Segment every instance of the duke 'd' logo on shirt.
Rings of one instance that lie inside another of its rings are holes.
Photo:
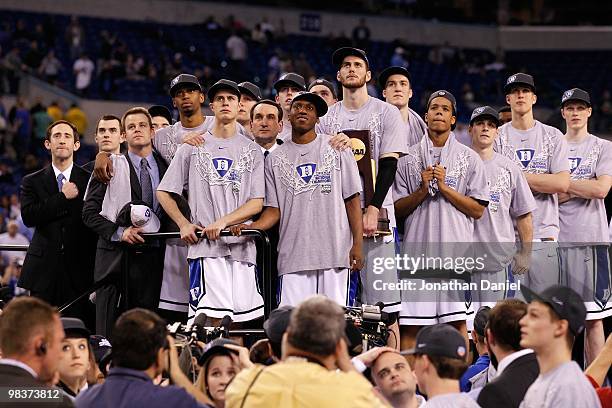
[[[315,173],[317,164],[313,163],[305,163],[307,164],[303,164],[296,167],[296,170],[301,179],[307,184]]]
[[[516,155],[519,161],[522,163],[523,167],[527,167],[533,158],[535,150],[533,149],[520,149],[516,150]]]
[[[225,158],[219,157],[221,158],[213,158],[212,161],[215,169],[219,175],[220,177],[224,177],[231,167],[233,163],[232,159]]]
[[[579,157],[569,157],[569,161],[570,173],[573,173],[580,164],[581,162],[581,158]]]

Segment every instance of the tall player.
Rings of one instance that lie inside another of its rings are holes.
[[[447,254],[457,259],[466,256],[463,244],[473,242],[474,221],[482,217],[489,200],[489,192],[483,163],[474,151],[457,141],[452,131],[455,127],[457,111],[455,97],[447,91],[438,90],[429,97],[425,119],[428,126],[428,135],[417,144],[410,147],[407,155],[400,159],[393,192],[398,217],[406,217],[402,253],[413,257],[425,252],[429,258],[445,258]],[[400,321],[402,332],[402,349],[413,347],[420,326],[441,323],[448,323],[456,327],[467,338],[466,322],[469,310],[464,291],[451,288],[458,280],[447,273],[455,273],[455,268],[451,267],[437,266],[445,272],[440,283],[450,283],[449,290],[431,292],[420,290],[402,291],[402,309],[400,313]],[[412,268],[416,273],[436,266]],[[423,281],[419,280],[410,280],[420,289]],[[435,278],[428,273],[427,282]]]
[[[484,270],[472,273],[472,282],[485,281],[499,283],[518,278],[528,270],[531,253],[531,242],[533,238],[532,213],[536,205],[524,175],[513,161],[493,151],[493,144],[497,137],[497,129],[500,123],[498,112],[488,106],[474,108],[470,121],[468,130],[472,141],[472,149],[479,155],[483,162],[490,193],[489,204],[482,217],[475,222],[474,229],[475,241],[482,243],[480,248],[487,257]],[[484,285],[478,285],[479,290],[472,292],[473,309],[477,310],[482,306],[494,306],[495,302],[511,295],[508,291],[502,290],[498,287],[493,289],[482,289]],[[515,220],[521,246],[515,252],[515,233],[512,220]]]
[[[250,113],[253,107],[258,101],[262,100],[262,96],[260,88],[256,85],[250,82],[243,82],[237,85],[241,93],[240,100],[240,104],[237,118],[237,122],[241,124],[245,130],[245,134],[252,139],[253,137],[250,128]]]
[[[220,238],[220,231],[230,225],[246,221],[262,210],[264,194],[263,156],[258,145],[238,133],[236,118],[239,107],[240,92],[236,83],[222,78],[209,89],[208,94],[216,120],[213,129],[206,135],[206,142],[201,146],[181,145],[158,188],[157,194],[160,203],[168,214],[179,226],[182,239],[189,244],[188,258],[190,283],[189,298],[189,321],[193,322],[196,315],[203,312],[216,320],[228,315],[236,322],[250,321],[263,315],[263,300],[257,289],[255,263],[255,244],[248,238]],[[172,195],[181,195],[186,185],[192,220],[187,219],[180,211]],[[202,240],[195,234],[203,230],[208,239]]]
[[[279,80],[275,82],[273,86],[277,93],[275,101],[283,107],[283,126],[278,137],[283,140],[289,139],[292,137],[291,126],[289,119],[289,115],[291,106],[291,102],[293,98],[298,92],[305,91],[306,87],[304,79],[301,75],[294,73],[287,73],[279,78]]]
[[[427,132],[427,126],[421,117],[413,110],[409,106],[409,102],[413,95],[409,72],[405,68],[397,66],[392,66],[383,70],[379,76],[378,83],[386,102],[396,106],[400,111],[404,124],[405,122],[408,141],[408,147],[418,143]]]
[[[382,275],[374,274],[374,263],[376,258],[395,258],[395,249],[394,236],[375,237],[381,207],[386,209],[391,229],[395,234],[396,226],[395,213],[390,189],[395,176],[399,156],[407,152],[408,145],[404,125],[398,109],[378,99],[368,96],[366,84],[371,80],[370,66],[366,53],[362,50],[350,47],[344,47],[335,51],[332,57],[333,65],[338,69],[337,80],[342,84],[343,100],[331,106],[325,117],[321,118],[317,132],[325,134],[334,135],[346,130],[368,130],[370,134],[371,158],[375,163],[376,176],[374,193],[370,203],[362,201],[362,206],[365,210],[363,216],[364,248],[366,263],[360,274],[362,292],[361,303],[368,304],[384,303],[386,312],[397,313],[400,309],[400,294],[396,291],[383,291],[375,289],[375,281],[397,282],[397,268],[385,269]],[[397,346],[398,325],[394,322],[393,326],[395,337],[393,346]]]
[[[511,106],[512,121],[499,128],[499,136],[494,147],[496,151],[516,162],[523,171],[536,201],[537,206],[533,214],[533,231],[534,241],[530,271],[534,273],[527,273],[525,284],[533,290],[541,290],[559,281],[559,263],[556,244],[559,234],[559,218],[557,194],[567,192],[570,180],[567,156],[567,144],[559,130],[535,120],[533,114],[533,106],[537,100],[535,85],[532,76],[524,73],[517,73],[508,78],[505,85],[506,102]]]
[[[612,308],[608,302],[612,288],[608,247],[609,241],[604,200],[612,184],[612,145],[609,141],[596,137],[588,132],[588,118],[593,114],[589,94],[581,89],[575,88],[564,92],[561,101],[561,113],[566,122],[567,130],[565,138],[568,143],[570,174],[570,186],[568,192],[559,194],[560,248],[562,277],[565,279],[564,284],[576,290],[584,300],[587,311],[585,339],[585,365],[590,364],[603,348],[605,339],[602,319],[612,315]]]

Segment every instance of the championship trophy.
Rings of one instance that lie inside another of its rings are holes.
[[[352,150],[358,166],[359,171],[363,184],[364,204],[367,208],[373,197],[375,189],[376,173],[376,162],[371,156],[370,135],[368,130],[346,130],[341,132],[345,134],[350,138]],[[378,225],[375,235],[391,235],[390,224],[386,208],[381,208],[379,212]]]

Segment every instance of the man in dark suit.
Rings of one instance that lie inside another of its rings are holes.
[[[519,407],[530,385],[535,381],[539,374],[539,366],[534,352],[529,349],[523,349],[520,345],[521,335],[519,321],[527,312],[527,305],[519,300],[509,299],[498,303],[491,311],[486,332],[489,350],[492,354],[491,359],[497,362],[497,376],[483,388],[478,397],[477,403],[483,408],[496,407],[494,408]]]
[[[158,305],[163,273],[165,247],[163,242],[156,242],[146,245],[141,233],[141,228],[131,226],[123,227],[116,220],[112,221],[100,215],[108,186],[94,179],[91,180],[83,211],[83,219],[86,225],[99,235],[94,276],[96,283],[106,279],[108,283],[96,292],[96,333],[109,336],[117,316],[119,301],[124,309],[140,307],[155,311]],[[165,161],[153,150],[152,139],[154,133],[151,116],[145,108],[132,108],[123,115],[122,123],[129,150],[125,155],[129,168],[129,174],[115,174],[112,182],[129,183],[131,202],[143,202],[156,213],[162,222],[166,219],[154,193],[167,168]],[[125,293],[120,293],[125,281],[127,272],[127,303]],[[125,256],[129,256],[129,270],[125,271]]]
[[[69,122],[60,120],[55,122],[48,127],[44,144],[51,154],[52,164],[46,168],[24,177],[21,187],[21,212],[24,223],[29,227],[35,227],[35,232],[24,261],[19,286],[29,290],[32,295],[40,298],[55,306],[59,306],[72,300],[91,286],[93,279],[95,237],[90,230],[85,227],[81,219],[84,195],[90,174],[73,163],[74,152],[79,148],[79,136],[75,127]],[[66,310],[65,315],[77,317],[88,323],[92,323],[93,312],[85,299]]]
[[[11,301],[4,310],[0,322],[0,346],[3,357],[0,361],[0,388],[4,388],[2,407],[21,407],[28,406],[26,401],[17,399],[13,404],[5,399],[11,395],[5,390],[21,388],[39,388],[45,391],[47,396],[58,397],[49,400],[44,406],[49,407],[73,407],[71,401],[63,396],[61,390],[50,388],[48,384],[52,383],[57,369],[64,335],[64,331],[57,311],[45,302],[33,297],[20,297]]]

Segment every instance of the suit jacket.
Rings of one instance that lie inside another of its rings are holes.
[[[74,164],[69,181],[75,183],[78,189],[78,196],[70,201],[58,190],[57,181],[52,165],[23,178],[21,189],[21,212],[24,223],[29,227],[35,227],[35,231],[24,261],[19,286],[40,293],[46,293],[52,289],[59,276],[64,276],[77,294],[85,290],[92,284],[95,249],[95,236],[83,223],[81,217],[84,195],[91,174]],[[61,303],[72,299],[60,299]],[[60,281],[63,285],[68,282]]]
[[[92,177],[89,187],[88,196],[84,204],[82,216],[85,224],[95,232],[99,236],[96,251],[96,259],[94,273],[94,279],[97,282],[112,274],[121,272],[123,249],[119,242],[112,242],[111,238],[119,226],[117,223],[112,222],[100,215],[107,186]],[[127,153],[125,153],[130,167],[130,177],[131,197],[132,201],[142,201],[142,192],[138,176]],[[154,150],[153,155],[158,167],[160,182],[163,177],[168,167],[166,163],[158,153]],[[167,224],[169,217],[163,214],[159,217],[163,230]]]
[[[0,364],[0,387],[21,388],[38,388],[51,389],[32,376],[29,372],[19,367],[6,364]],[[71,400],[63,395],[62,391],[58,389],[59,394],[63,396],[62,400],[55,403],[45,403],[44,407],[72,407],[74,406]],[[2,403],[2,407],[10,408],[15,407],[24,407],[28,404],[21,402],[10,403],[6,402]]]
[[[506,367],[499,376],[497,376],[483,388],[479,395],[477,402],[482,408],[518,408],[525,395],[527,390],[539,375],[539,368],[535,353],[529,353],[518,358]]]

